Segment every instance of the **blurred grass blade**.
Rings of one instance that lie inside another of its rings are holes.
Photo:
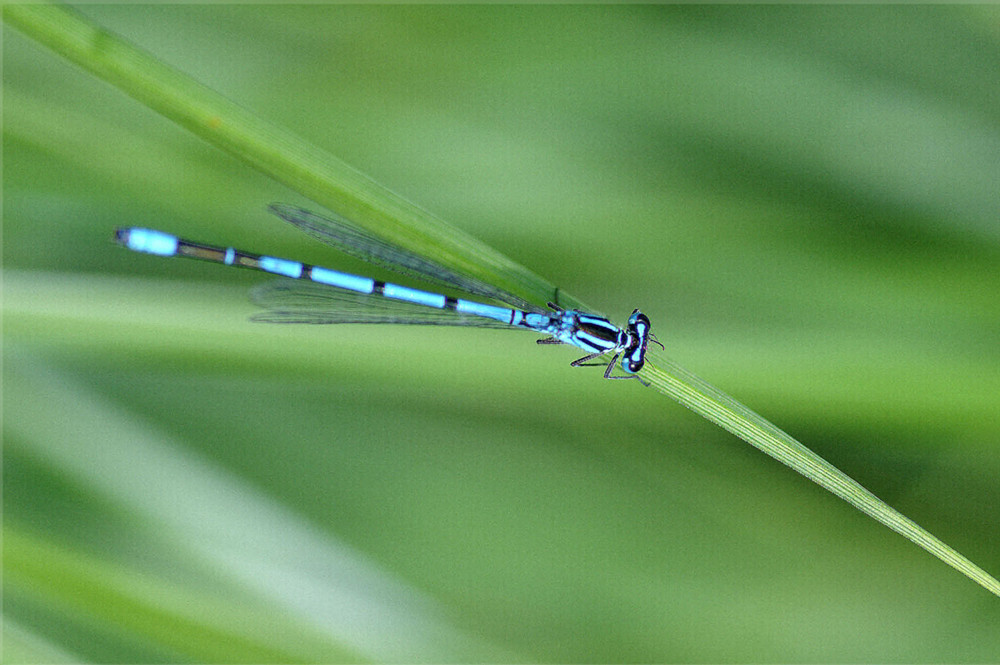
[[[241,477],[189,450],[184,444],[136,419],[132,413],[41,361],[19,345],[4,344],[5,394],[3,424],[5,435],[108,505],[135,517],[170,544],[177,579],[165,578],[140,565],[106,555],[99,558],[51,542],[31,524],[4,522],[4,587],[23,590],[23,596],[43,599],[73,615],[100,617],[103,622],[139,635],[159,649],[198,662],[356,662],[367,658],[383,662],[506,659],[503,654],[453,625],[435,601]],[[218,588],[205,588],[197,574],[180,575],[189,565],[196,570],[210,570],[228,594],[237,593],[242,601],[233,604]],[[59,404],[59,417],[51,417],[52,405]]]
[[[45,636],[14,620],[5,614],[1,621],[3,638],[2,654],[5,662],[12,663],[46,663],[53,665],[60,663],[85,663],[86,659],[70,653]]]
[[[502,288],[529,301],[541,304],[553,299],[555,286],[474,238],[453,227],[377,183],[344,162],[281,127],[269,123],[110,32],[90,22],[74,10],[62,6],[40,5],[6,5],[3,9],[4,21],[216,146],[241,159],[271,177],[380,236],[419,255],[434,257],[439,263]],[[581,305],[560,293],[561,301],[567,308]]]
[[[194,133],[322,205],[402,247],[504,289],[527,300],[541,304],[553,298],[556,287],[501,254],[377,184],[348,165],[277,126],[273,126],[105,30],[90,23],[73,10],[51,5],[8,5],[3,8],[6,22]],[[644,376],[661,391],[796,470],[909,539],[1000,596],[1000,582],[879,499],[798,442],[728,396],[670,362],[660,368],[649,364]],[[582,307],[582,302],[560,292],[560,303],[567,307]]]
[[[106,625],[141,636],[158,651],[179,659],[186,658],[208,662],[297,662],[319,655],[330,660],[359,660],[358,654],[324,639],[294,621],[283,618],[282,630],[268,634],[267,623],[276,619],[250,603],[227,603],[198,592],[196,583],[187,588],[165,579],[152,579],[148,574],[86,556],[77,550],[65,549],[46,539],[34,536],[15,526],[4,524],[5,571],[14,593],[44,599],[47,605],[60,607],[65,614],[97,618]]]
[[[915,543],[996,595],[1000,596],[1000,582],[949,546],[881,500],[854,480],[786,433],[747,407],[666,358],[658,355],[657,360],[663,367],[648,363],[642,375],[657,389],[700,415],[717,424],[823,487],[881,523]]]

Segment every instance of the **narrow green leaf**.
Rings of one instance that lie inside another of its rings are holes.
[[[39,42],[195,134],[296,191],[399,246],[500,287],[531,302],[544,303],[554,298],[555,285],[370,179],[346,163],[279,126],[271,124],[108,31],[91,23],[74,10],[59,5],[5,5],[4,20]],[[560,301],[567,307],[579,307],[580,303],[560,293]]]
[[[1000,582],[952,548],[880,499],[857,482],[761,416],[736,400],[665,357],[656,358],[662,367],[648,362],[642,374],[657,390],[725,429],[808,478],[886,526],[907,538],[995,594],[1000,596]]]
[[[70,9],[49,5],[9,5],[4,8],[5,20],[35,39],[201,137],[315,201],[350,218],[354,222],[415,253],[431,257],[448,266],[494,284],[530,301],[541,303],[553,298],[555,287],[547,281],[383,187],[336,158],[279,127],[271,125],[116,36],[92,24]],[[672,363],[662,361],[664,368],[648,365],[644,376],[659,390],[783,462],[959,570],[995,594],[1000,595],[1000,583],[951,548],[902,515],[788,435],[725,394]],[[559,301],[571,308],[582,303],[562,293]]]
[[[197,588],[182,588],[172,581],[152,578],[147,574],[86,556],[77,551],[65,549],[9,524],[4,527],[4,566],[13,581],[14,591],[42,599],[68,616],[97,617],[119,631],[140,635],[162,653],[203,662],[304,662],[317,655],[329,660],[359,660],[357,655],[305,626],[283,617],[279,631],[273,629],[274,616],[247,601],[241,604],[224,603]],[[288,650],[289,644],[299,648],[298,652]]]

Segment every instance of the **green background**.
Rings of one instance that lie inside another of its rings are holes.
[[[601,381],[598,370],[571,370],[572,350],[536,347],[527,333],[412,327],[282,327],[248,323],[247,291],[262,275],[127,253],[110,241],[115,225],[144,224],[188,237],[353,270],[364,269],[265,213],[269,201],[308,202],[4,27],[3,188],[4,661],[205,662],[379,661],[986,662],[1000,659],[1000,601],[926,553],[735,438],[636,384]],[[995,7],[85,7],[82,13],[272,122],[284,125],[621,321],[636,305],[648,313],[670,356],[754,408],[992,574],[1000,572],[1000,16]]]

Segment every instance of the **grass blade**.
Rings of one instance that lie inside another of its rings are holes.
[[[261,119],[66,8],[49,5],[8,5],[3,9],[6,22],[206,140],[310,198],[400,246],[491,283],[531,301],[540,303],[552,298],[556,288],[552,284],[369,179],[345,163],[288,132]],[[644,376],[659,390],[789,466],[959,570],[998,596],[1000,583],[938,539],[896,511],[800,443],[725,394],[672,363],[664,362],[662,368],[650,364]],[[569,307],[580,306],[579,302],[561,293],[561,303]]]
[[[884,525],[915,543],[996,595],[1000,596],[1000,582],[952,548],[880,499],[857,482],[767,420],[733,398],[666,358],[658,356],[660,367],[648,362],[643,375],[656,389],[798,472]]]
[[[486,245],[385,188],[336,157],[279,126],[271,124],[108,31],[96,26],[72,9],[61,6],[37,4],[4,6],[4,21],[219,148],[243,160],[255,168],[366,229],[416,254],[435,257],[438,262],[496,285],[531,302],[542,304],[554,298],[555,286]],[[580,304],[560,294],[562,304],[573,308]]]

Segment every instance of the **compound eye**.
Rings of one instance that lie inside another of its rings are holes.
[[[624,371],[634,374],[638,372],[644,365],[644,359],[645,351],[644,347],[638,346],[632,346],[623,357],[621,362],[621,366]]]
[[[647,316],[638,310],[635,310],[629,319],[628,324],[632,328],[642,325],[649,329],[650,326],[650,322]]]

